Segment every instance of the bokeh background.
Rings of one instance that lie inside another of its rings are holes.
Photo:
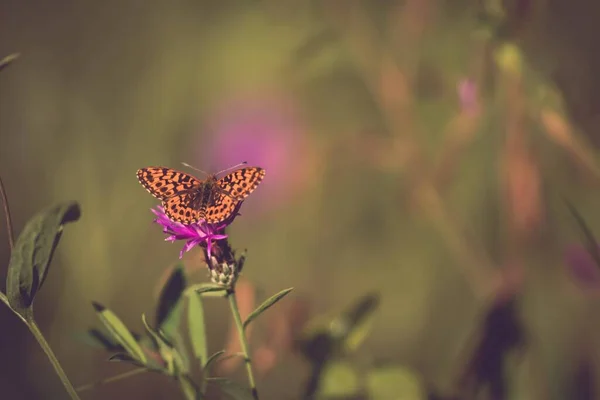
[[[0,1],[0,57],[16,52],[22,57],[0,73],[0,172],[9,197],[16,232],[37,210],[59,201],[78,200],[82,207],[82,220],[67,227],[46,284],[36,302],[36,318],[75,386],[125,372],[131,367],[106,362],[107,354],[81,339],[88,328],[100,325],[89,302],[98,301],[114,310],[131,328],[142,332],[141,313],[153,313],[160,287],[177,261],[180,245],[167,243],[148,208],[157,204],[136,181],[135,170],[152,164],[181,168],[182,161],[213,172],[244,161],[267,168],[267,178],[247,202],[229,232],[233,246],[249,250],[243,280],[245,306],[292,285],[295,292],[262,317],[251,337],[259,369],[259,389],[265,399],[300,399],[312,368],[291,342],[312,320],[340,313],[367,293],[377,293],[380,301],[363,342],[344,360],[359,372],[383,364],[403,367],[411,384],[447,397],[455,393],[469,362],[476,359],[490,311],[512,303],[524,344],[518,351],[493,341],[491,347],[506,357],[507,398],[532,399],[600,398],[600,328],[597,311],[600,278],[578,244],[582,237],[563,200],[568,197],[593,229],[600,229],[597,147],[600,99],[597,42],[600,5],[593,1],[528,0],[442,1],[437,0],[323,1],[258,0],[186,1],[20,2]],[[9,310],[0,307],[0,397],[4,399],[65,398],[62,386],[30,333]],[[82,398],[179,398],[178,386],[166,377],[140,375],[83,393]],[[207,310],[210,349],[227,348],[230,322],[227,306],[216,301]],[[207,280],[196,250],[183,257],[197,281]],[[1,276],[5,276],[9,251],[4,219],[0,231]],[[246,382],[235,362],[223,372]],[[509,335],[501,322],[491,330],[501,339]]]

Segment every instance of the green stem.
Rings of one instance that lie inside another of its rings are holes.
[[[80,400],[79,396],[62,368],[59,362],[33,318],[33,314],[31,310],[25,317],[25,320],[29,329],[39,344],[41,346],[52,365],[55,371],[59,377],[69,395],[72,400]]]
[[[234,289],[229,289],[227,295],[238,333],[240,342],[244,356],[245,365],[252,394],[254,400],[259,400],[259,398],[252,369],[251,361],[248,343],[245,334],[244,328],[239,311]]]

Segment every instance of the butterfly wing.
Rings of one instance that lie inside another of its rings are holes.
[[[194,223],[204,218],[204,210],[197,210],[192,207],[193,201],[195,194],[192,192],[185,192],[174,195],[163,201],[163,207],[166,216],[172,220],[187,225]]]
[[[235,213],[240,202],[255,190],[265,176],[265,170],[257,167],[242,168],[231,173],[216,181],[216,186],[209,203],[200,205],[196,210],[192,206],[197,202],[196,196],[204,183],[191,175],[165,167],[148,167],[137,170],[137,176],[139,181],[150,194],[163,201],[164,212],[171,220],[185,224],[191,224],[203,219],[210,224],[215,224],[228,219]]]
[[[230,218],[236,210],[239,203],[240,202],[222,193],[215,193],[211,204],[208,204],[200,210],[201,218],[210,224],[217,224]]]
[[[137,177],[139,181],[149,193],[160,200],[165,201],[175,195],[184,192],[188,192],[197,188],[201,185],[201,181],[191,175],[172,169],[164,167],[148,167],[137,170]]]
[[[258,187],[265,175],[265,170],[257,167],[249,167],[236,170],[218,180],[217,183],[223,193],[228,195],[224,197],[232,197],[232,203],[238,202],[243,200]]]

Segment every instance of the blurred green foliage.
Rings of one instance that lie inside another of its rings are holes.
[[[288,126],[302,141],[251,160],[268,169],[264,185],[247,201],[230,233],[233,246],[250,249],[244,275],[259,293],[272,293],[289,286],[311,306],[310,318],[340,311],[369,291],[380,293],[380,304],[363,344],[355,348],[352,361],[336,363],[326,390],[350,390],[359,364],[370,367],[365,386],[387,391],[389,370],[376,368],[379,362],[391,363],[395,379],[391,391],[454,393],[456,382],[478,344],[483,322],[498,297],[515,297],[528,342],[522,358],[509,353],[506,363],[512,398],[572,399],[582,365],[590,365],[592,388],[600,383],[598,325],[594,317],[596,296],[580,289],[563,263],[563,248],[581,239],[561,196],[567,195],[593,229],[599,226],[596,149],[597,101],[596,2],[543,1],[435,2],[430,0],[297,2],[267,0],[259,2],[55,2],[51,5],[8,2],[0,6],[0,13],[9,16],[0,27],[0,55],[18,51],[22,58],[0,75],[0,166],[19,231],[33,212],[55,202],[76,199],[81,203],[83,219],[63,239],[51,274],[35,305],[41,325],[72,381],[84,383],[120,372],[98,352],[73,339],[97,322],[88,304],[93,298],[117,312],[128,327],[141,332],[140,314],[152,310],[166,269],[175,262],[179,248],[165,243],[148,210],[155,203],[135,181],[134,172],[140,167],[157,164],[175,167],[183,160],[203,169],[220,169],[227,150],[216,146],[225,124],[255,106],[270,116],[235,134],[246,137]],[[63,391],[12,314],[3,313],[0,348],[7,359],[23,359],[0,376],[7,398],[57,398]],[[297,398],[311,372],[307,360],[288,348],[258,380],[265,398]],[[178,392],[168,381],[141,376],[96,389],[93,396],[165,398]],[[230,320],[222,306],[207,308],[209,355],[225,347]],[[300,122],[280,122],[277,108],[260,105],[265,97],[273,104],[292,103]],[[461,98],[460,83],[469,81],[477,88],[475,104]],[[272,335],[270,322],[258,320],[255,341]],[[198,253],[185,256],[186,268],[198,267]],[[269,181],[274,171],[284,171],[286,179]],[[8,263],[8,247],[3,247],[4,260]]]

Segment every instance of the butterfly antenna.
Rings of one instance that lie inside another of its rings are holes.
[[[202,173],[208,176],[212,175],[208,173],[193,166],[187,163],[183,162],[182,161],[182,165],[183,165],[194,170]]]
[[[240,163],[231,167],[225,169],[216,173],[215,175],[219,175],[220,174],[231,170],[239,167],[243,165],[247,165],[247,161],[244,161]]]

